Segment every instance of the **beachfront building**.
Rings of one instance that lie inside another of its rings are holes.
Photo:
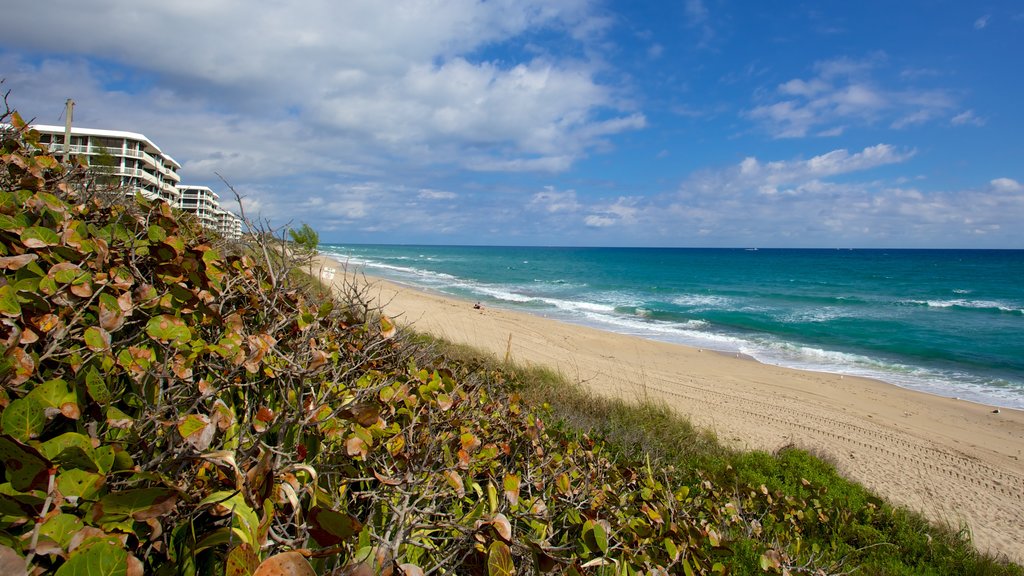
[[[83,158],[89,165],[98,167],[99,171],[109,175],[112,184],[124,187],[133,193],[137,192],[150,199],[160,199],[177,206],[179,199],[178,185],[181,179],[177,172],[182,166],[145,136],[137,133],[111,130],[72,127],[68,150],[72,156]],[[57,155],[64,155],[65,130],[64,126],[40,125],[31,125],[41,136],[40,141],[48,146],[50,153]]]
[[[220,207],[219,196],[209,187],[181,185],[178,173],[181,165],[145,136],[137,133],[100,129],[78,128],[72,127],[68,149],[71,155],[82,158],[101,175],[101,181],[126,189],[131,194],[140,193],[146,198],[163,200],[172,206],[195,214],[205,228],[217,231],[227,238],[237,239],[241,237],[242,223],[240,217]],[[51,153],[58,156],[64,154],[65,130],[64,126],[32,125],[33,129],[40,133],[40,142],[46,145]]]
[[[216,211],[217,221],[216,229],[223,237],[233,239],[240,239],[242,235],[242,221],[240,217],[224,209],[219,209]]]
[[[237,239],[241,237],[242,227],[241,218],[221,207],[219,195],[210,188],[205,186],[178,185],[179,197],[177,207],[181,210],[194,213],[204,227],[219,232],[223,237]]]
[[[179,197],[177,207],[184,211],[193,213],[204,227],[214,229],[218,226],[218,217],[216,213],[219,208],[219,197],[211,188],[204,186],[178,185]]]

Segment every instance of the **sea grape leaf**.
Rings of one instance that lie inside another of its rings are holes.
[[[512,527],[510,522],[506,516],[501,513],[495,514],[490,523],[500,538],[510,543],[512,539]]]
[[[113,540],[101,539],[82,546],[73,551],[68,560],[56,572],[56,576],[127,576],[128,570],[128,553]]]
[[[216,430],[216,425],[205,415],[190,414],[178,422],[177,429],[182,438],[187,442],[200,451],[206,450],[212,442],[213,437]]]
[[[93,509],[93,513],[98,521],[114,521],[130,517],[135,520],[140,521],[156,518],[173,510],[176,504],[178,495],[176,491],[166,488],[153,487],[153,488],[130,489],[104,495]]]
[[[69,389],[66,381],[62,379],[53,379],[42,383],[34,388],[26,397],[33,399],[45,408],[59,408],[66,402],[76,400],[75,396]]]
[[[66,497],[75,497],[90,500],[94,499],[99,492],[105,482],[105,477],[99,474],[75,468],[62,471],[57,477],[57,485],[61,494]]]
[[[71,262],[64,261],[58,263],[51,267],[48,273],[48,277],[52,278],[56,282],[60,284],[70,284],[82,277],[82,269],[77,265]]]
[[[261,563],[253,574],[253,576],[316,576],[315,572],[308,562],[299,552],[292,551],[277,554],[268,558]]]
[[[41,452],[45,457],[60,464],[66,468],[80,468],[90,470],[98,470],[94,458],[95,452],[90,438],[81,433],[68,432],[46,441],[40,446]]]
[[[607,553],[608,543],[608,537],[607,532],[601,523],[589,519],[584,523],[583,532],[584,542],[592,551],[603,554]]]
[[[39,258],[37,254],[23,254],[21,255],[0,257],[0,268],[11,270],[18,270]]]
[[[182,319],[168,314],[163,314],[150,319],[146,327],[146,333],[152,338],[159,341],[176,343],[189,341],[191,334],[189,328]]]
[[[96,402],[102,405],[109,403],[112,399],[112,395],[99,371],[94,367],[90,367],[85,374],[86,389],[90,397]]]
[[[259,558],[253,550],[252,546],[246,543],[243,543],[231,549],[227,556],[225,570],[225,576],[252,576],[260,563]]]
[[[512,506],[517,506],[519,501],[520,487],[520,478],[518,475],[509,473],[505,477],[503,481],[504,494]]]
[[[83,521],[77,516],[72,514],[59,513],[50,517],[44,522],[40,528],[40,535],[48,537],[59,544],[62,548],[67,549],[73,535],[84,527]]]
[[[120,301],[112,295],[107,293],[100,294],[99,311],[99,318],[100,326],[109,332],[117,331],[124,323],[125,317]]]
[[[24,229],[21,233],[20,238],[23,244],[29,248],[41,248],[50,246],[54,246],[60,243],[60,239],[56,232],[49,228],[35,226]]]
[[[0,426],[4,433],[20,441],[27,441],[32,438],[38,437],[43,431],[47,420],[44,407],[37,401],[31,398],[20,398],[12,401],[4,410],[0,420]]]
[[[10,317],[19,317],[22,313],[20,304],[19,304],[14,286],[7,284],[0,287],[0,314]]]
[[[48,488],[49,480],[48,473],[54,465],[37,450],[20,442],[10,435],[2,435],[0,439],[0,460],[4,463],[6,478],[15,490],[22,492],[33,490],[44,490]],[[11,409],[9,405],[4,414]]]
[[[211,494],[201,501],[198,506],[214,505],[214,515],[232,515],[233,523],[238,526],[244,535],[243,540],[248,543],[255,544],[258,538],[258,531],[260,523],[257,514],[248,506],[243,495],[236,491],[219,491]]]
[[[101,352],[109,349],[111,344],[111,336],[107,331],[100,327],[95,326],[91,326],[85,330],[84,337],[85,345],[91,350],[95,352]]]
[[[161,242],[167,238],[167,234],[165,230],[161,227],[154,224],[149,227],[147,231],[147,235],[150,241],[155,242]]]
[[[106,421],[109,426],[116,428],[126,429],[131,427],[133,423],[133,419],[127,414],[115,406],[111,405],[106,408],[105,415]]]
[[[7,576],[28,576],[26,559],[17,553],[14,549],[4,545],[0,545],[0,574]]]
[[[515,572],[511,551],[505,543],[498,541],[493,541],[488,549],[488,555],[487,562],[488,576],[514,576]]]
[[[322,546],[333,546],[341,543],[359,533],[363,525],[353,516],[332,510],[314,506],[309,512],[308,520],[311,536]]]

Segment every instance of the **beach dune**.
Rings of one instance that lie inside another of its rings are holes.
[[[968,525],[979,550],[1005,554],[1017,562],[1024,560],[1024,412],[920,393],[873,380],[781,368],[730,355],[612,333],[523,313],[486,307],[369,277],[369,291],[400,324],[504,358],[507,354],[517,363],[547,366],[598,394],[630,400],[645,399],[664,403],[694,423],[713,430],[722,442],[737,448],[773,451],[790,444],[826,455],[844,475],[863,484],[890,501],[957,528]],[[345,270],[339,263],[323,256],[316,262],[322,279],[329,281],[323,270]],[[329,273],[331,282],[339,284],[348,275]]]

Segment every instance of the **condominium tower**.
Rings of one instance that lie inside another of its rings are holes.
[[[71,154],[82,158],[101,173],[115,180],[113,183],[133,193],[141,193],[145,198],[162,200],[177,208],[196,214],[203,226],[217,231],[227,238],[241,238],[242,219],[220,206],[218,195],[210,187],[181,185],[178,173],[181,165],[144,135],[130,132],[72,127],[68,150]],[[31,125],[40,135],[40,142],[47,145],[50,152],[57,155],[64,153],[65,128],[61,126],[43,125]]]

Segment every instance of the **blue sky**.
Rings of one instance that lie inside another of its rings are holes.
[[[0,42],[0,76],[14,106],[40,123],[60,124],[65,98],[75,98],[77,126],[142,132],[182,163],[183,182],[209,185],[229,199],[219,172],[242,194],[246,215],[272,227],[310,223],[326,242],[543,245],[1024,248],[1024,4],[1015,1],[777,2],[710,0],[643,2],[610,0],[280,1],[201,0],[159,3],[61,0],[25,4],[11,14]]]

